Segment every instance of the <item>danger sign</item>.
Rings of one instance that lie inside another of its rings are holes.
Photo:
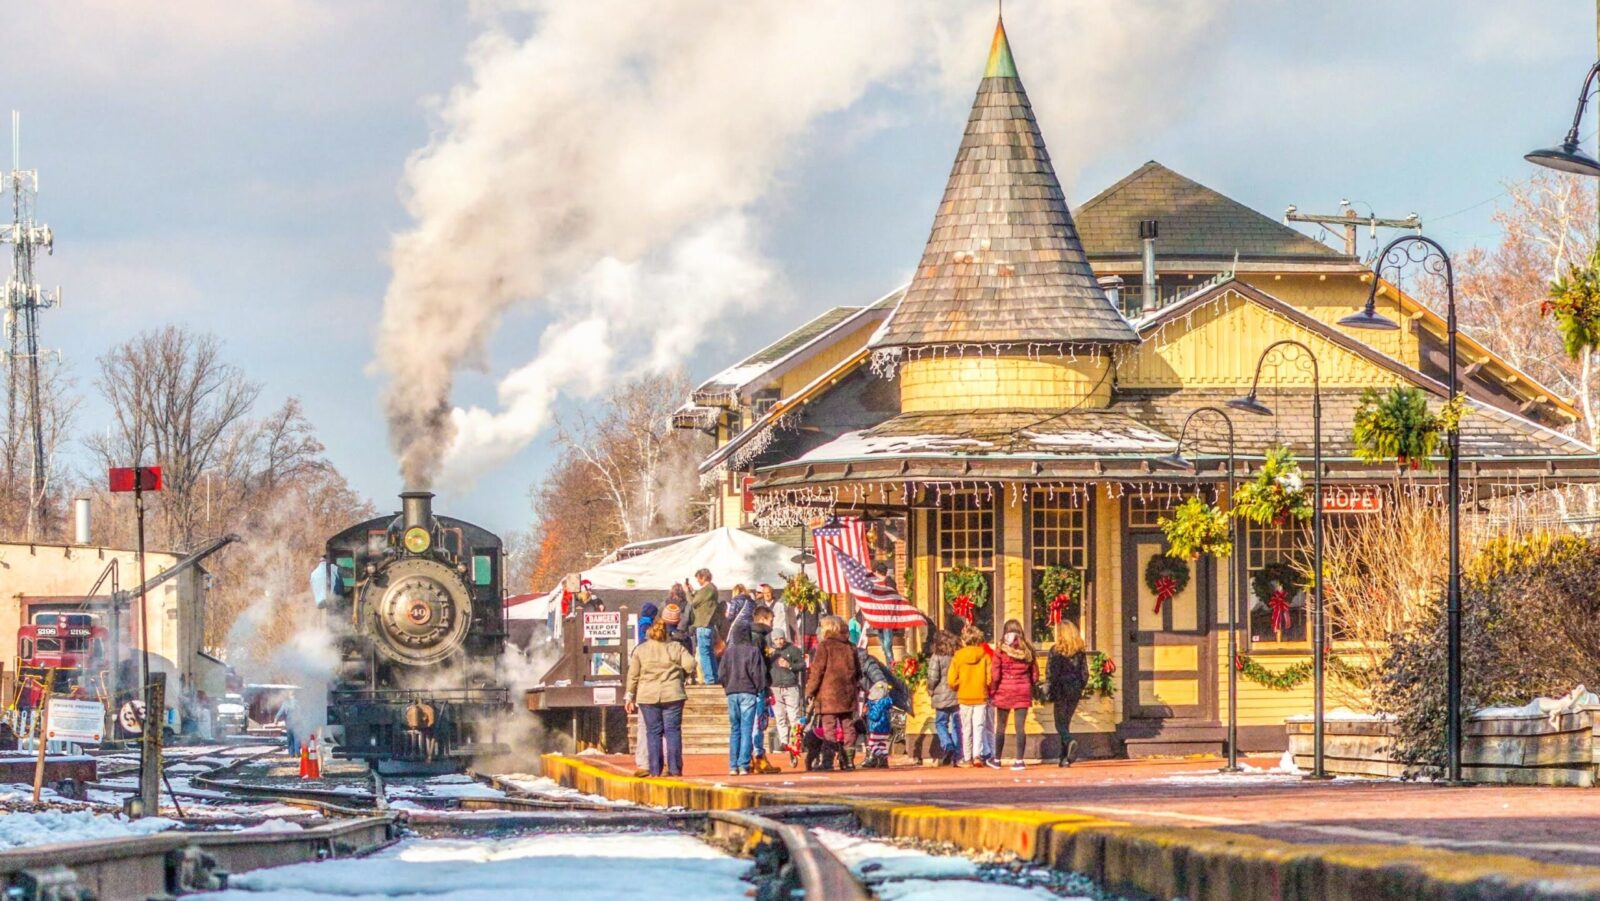
[[[47,739],[92,744],[99,743],[102,739],[105,721],[105,709],[99,702],[53,698],[49,700],[47,712]]]
[[[622,635],[622,612],[586,612],[583,618],[583,637],[586,642],[619,641]]]

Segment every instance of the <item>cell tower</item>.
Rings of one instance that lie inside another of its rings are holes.
[[[38,311],[57,305],[60,289],[41,289],[35,280],[34,265],[40,250],[48,254],[53,251],[53,234],[50,228],[34,221],[39,182],[38,170],[22,170],[20,154],[20,114],[12,111],[13,165],[4,185],[11,195],[13,223],[0,226],[0,243],[12,244],[12,272],[4,288],[4,324],[8,346],[8,378],[7,419],[8,433],[17,444],[7,464],[15,468],[23,426],[31,433],[30,486],[27,531],[30,540],[44,532],[48,483],[41,398]]]

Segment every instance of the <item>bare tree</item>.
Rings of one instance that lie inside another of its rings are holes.
[[[165,488],[159,497],[170,540],[183,550],[194,546],[205,518],[203,484],[207,471],[224,462],[232,448],[252,442],[249,415],[261,388],[221,357],[221,343],[215,336],[172,326],[159,331],[143,333],[101,356],[98,386],[112,410],[113,425],[105,434],[92,437],[88,445],[106,466],[161,465]]]
[[[690,390],[684,375],[680,373],[646,375],[620,385],[606,397],[597,415],[581,410],[558,423],[557,441],[592,468],[626,543],[657,536],[666,528],[683,527],[691,514],[689,507],[692,496],[698,493],[698,484],[689,489],[677,476],[692,466],[701,449],[694,433],[673,429],[669,418]]]
[[[60,538],[65,529],[64,505],[58,489],[61,475],[59,461],[61,450],[68,440],[80,403],[75,380],[58,360],[48,359],[40,361],[40,404],[45,471],[43,496],[33,497],[33,467],[30,395],[24,390],[14,399],[19,415],[7,418],[0,425],[0,526],[6,535],[36,540]],[[40,531],[41,519],[56,525],[48,533]],[[21,388],[24,382],[7,383],[12,388]]]

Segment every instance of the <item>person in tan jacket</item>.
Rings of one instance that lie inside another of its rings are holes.
[[[694,656],[680,644],[669,640],[666,623],[657,621],[647,630],[645,641],[637,645],[630,656],[625,685],[625,707],[629,714],[636,713],[644,718],[649,776],[663,775],[678,776],[682,774],[682,714],[687,695],[685,684],[699,673]]]
[[[957,694],[962,734],[963,765],[984,766],[988,763],[979,756],[984,733],[989,729],[988,712],[991,672],[990,656],[983,646],[984,638],[982,631],[970,623],[961,633],[963,647],[954,654],[950,662],[947,683]]]

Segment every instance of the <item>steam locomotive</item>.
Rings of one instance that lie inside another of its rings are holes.
[[[384,773],[444,772],[464,767],[474,756],[506,750],[496,742],[495,725],[510,708],[508,688],[501,682],[499,662],[506,642],[502,587],[502,539],[468,522],[433,514],[431,492],[402,492],[402,513],[353,525],[327,540],[327,559],[340,575],[325,607],[328,624],[337,636],[338,668],[329,690],[328,723],[334,729],[337,756],[364,760]]]

